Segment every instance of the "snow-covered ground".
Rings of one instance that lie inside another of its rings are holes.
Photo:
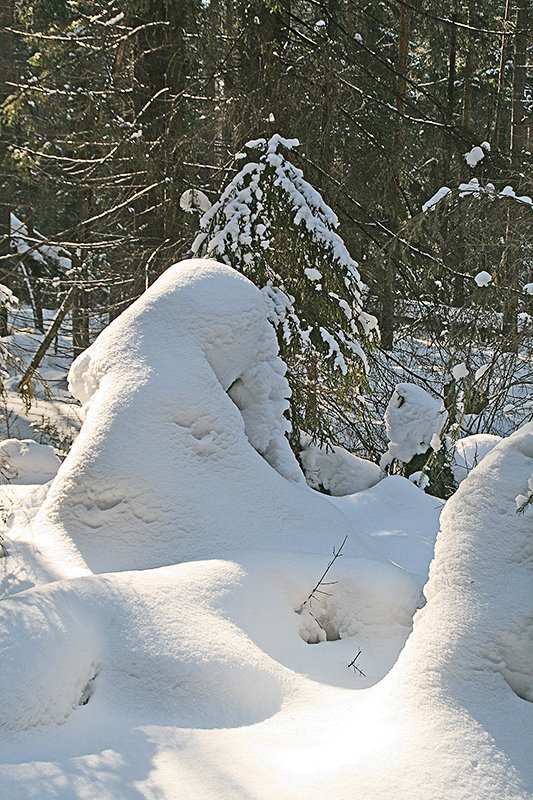
[[[49,485],[4,484],[2,505],[13,510],[4,534],[5,557],[0,560],[0,775],[2,799],[39,798],[118,800],[197,798],[431,800],[524,800],[533,798],[533,653],[532,504],[523,506],[533,489],[533,424],[507,438],[464,445],[460,488],[445,505],[399,475],[383,478],[341,450],[329,455],[307,453],[313,469],[338,488],[333,464],[345,465],[348,496],[325,496],[308,487],[284,437],[287,386],[262,294],[241,275],[213,261],[194,260],[172,267],[77,359],[70,371],[70,389],[83,406],[84,424],[56,477]],[[50,465],[43,453],[6,448],[25,475],[31,475],[30,462]]]

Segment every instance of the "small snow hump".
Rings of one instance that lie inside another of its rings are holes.
[[[18,439],[13,438],[0,441],[0,483],[41,484],[51,480],[56,474],[61,463],[52,446],[40,444],[31,439]]]

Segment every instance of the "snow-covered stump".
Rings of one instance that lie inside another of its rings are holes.
[[[533,473],[533,423],[497,445],[471,473],[445,507],[426,591],[427,605],[415,617],[414,629],[396,666],[383,682],[398,724],[405,722],[405,747],[410,760],[398,775],[400,785],[409,772],[425,780],[424,800],[446,798],[478,798],[498,800],[505,798],[530,798],[533,785],[533,704],[533,667],[533,528],[531,515],[517,513],[516,495],[527,490],[529,476]],[[414,796],[407,791],[398,791],[397,798]]]

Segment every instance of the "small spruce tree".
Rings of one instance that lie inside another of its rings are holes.
[[[363,287],[356,262],[352,259],[337,231],[339,223],[335,214],[287,157],[300,142],[275,135],[270,140],[260,139],[249,142],[236,158],[239,169],[218,200],[201,218],[199,233],[191,247],[195,256],[216,258],[238,269],[262,289],[269,302],[270,318],[277,331],[281,356],[287,364],[292,396],[291,418],[293,447],[298,448],[300,431],[305,431],[321,443],[335,443],[339,420],[353,415],[362,390],[367,387],[365,351],[378,336],[377,320],[362,309]]]

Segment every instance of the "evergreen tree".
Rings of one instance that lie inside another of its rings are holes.
[[[269,302],[272,321],[277,330],[281,354],[288,366],[293,399],[292,420],[295,445],[301,429],[323,442],[333,443],[340,409],[352,408],[365,382],[365,350],[377,337],[377,320],[363,310],[363,287],[356,262],[351,257],[337,232],[338,218],[316,190],[303,177],[303,173],[288,160],[288,154],[300,144],[294,139],[287,140],[276,134],[268,140],[252,140],[236,158],[240,169],[223,191],[219,200],[201,217],[200,230],[192,248],[195,255],[216,258],[237,268],[262,289]]]

